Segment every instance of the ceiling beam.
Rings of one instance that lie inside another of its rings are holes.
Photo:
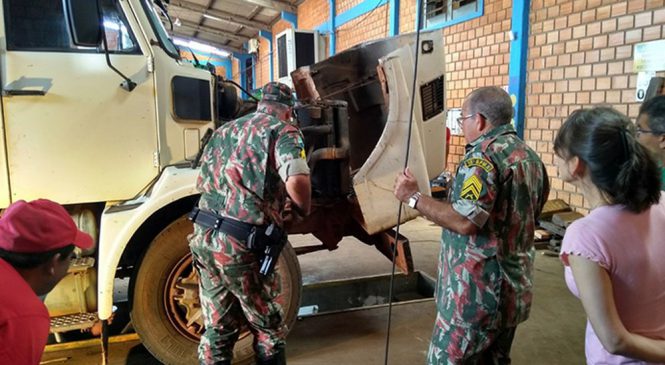
[[[262,7],[260,6],[255,6],[253,10],[248,14],[247,19],[251,20],[261,11]]]
[[[273,9],[281,11],[286,11],[296,13],[297,7],[288,2],[275,0],[243,0],[247,3],[249,3],[267,8]]]
[[[241,53],[245,53],[245,51],[240,48],[222,44],[217,42],[199,39],[196,39],[190,36],[180,32],[173,32],[176,36],[185,40],[191,40],[200,43],[207,44],[225,51]],[[184,49],[188,51],[190,49]]]
[[[242,35],[230,33],[225,31],[203,26],[197,24],[192,22],[181,20],[181,27],[192,30],[198,32],[209,34],[215,36],[221,37],[228,40],[236,42],[244,43],[250,39],[250,37]]]
[[[185,1],[177,0],[171,0],[169,6],[173,6],[197,13],[201,16],[204,14],[220,19],[222,21],[236,25],[244,26],[244,27],[258,31],[261,30],[270,31],[270,25],[265,23],[247,19],[239,15],[213,9],[208,9],[204,6],[203,6]]]

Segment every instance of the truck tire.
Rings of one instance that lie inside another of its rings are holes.
[[[133,283],[131,320],[134,328],[139,335],[143,344],[153,356],[163,363],[168,365],[193,364],[197,363],[197,347],[203,328],[198,297],[198,278],[191,264],[191,255],[186,237],[192,230],[192,223],[184,216],[173,222],[157,235],[148,248],[133,279]],[[294,250],[289,243],[284,247],[276,268],[280,272],[283,294],[277,299],[283,306],[287,325],[290,331],[296,319],[301,297],[302,278],[299,263]],[[234,364],[250,364],[253,360],[252,335],[246,330],[240,337],[234,349]]]

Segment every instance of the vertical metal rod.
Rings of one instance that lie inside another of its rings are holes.
[[[411,92],[411,96],[409,120],[407,139],[407,146],[404,167],[404,171],[408,166],[410,151],[411,140],[413,120],[413,115],[415,103],[417,77],[420,48],[420,38],[422,11],[419,11],[416,20],[416,40],[414,49],[415,51],[415,59],[414,72]],[[389,300],[387,328],[384,361],[384,365],[388,364],[389,349],[390,343],[390,335],[392,311],[392,303],[394,284],[396,252],[398,241],[403,202],[400,201],[399,205],[397,227],[396,225],[395,237],[392,249],[392,267],[388,298]],[[417,0],[418,7],[422,6],[421,0]]]
[[[109,364],[108,359],[108,343],[109,345],[108,336],[108,320],[102,320],[101,342],[102,348],[102,365],[106,365]]]

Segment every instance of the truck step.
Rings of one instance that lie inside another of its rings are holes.
[[[85,329],[92,327],[94,323],[98,321],[98,316],[96,312],[91,312],[87,313],[79,313],[55,317],[51,317],[50,328],[50,333],[57,333],[80,329],[78,330]]]

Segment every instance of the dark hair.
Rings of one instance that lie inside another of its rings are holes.
[[[511,98],[505,90],[495,86],[489,86],[476,89],[467,96],[466,101],[470,114],[480,114],[490,122],[494,127],[510,123],[513,116],[513,107]]]
[[[651,130],[659,134],[665,134],[665,95],[661,95],[652,98],[642,104],[639,111],[639,116],[645,115],[648,116],[648,125]]]
[[[645,148],[635,139],[630,120],[618,111],[608,107],[595,107],[597,108],[576,110],[567,119],[559,130],[554,142],[554,149],[558,156],[567,159],[576,156],[584,162],[589,170],[592,182],[603,194],[610,203],[625,205],[629,211],[642,212],[660,199],[660,173],[658,167]]]
[[[64,247],[45,252],[35,253],[17,253],[0,249],[0,257],[17,269],[33,269],[45,263],[57,254],[60,254],[60,260],[64,260],[74,251],[75,247],[72,243]]]

